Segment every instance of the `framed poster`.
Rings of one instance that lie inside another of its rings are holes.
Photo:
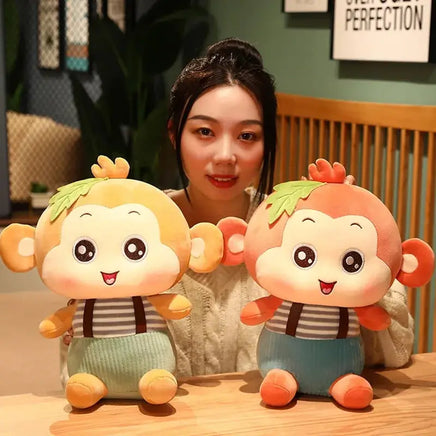
[[[432,0],[415,0],[411,1],[385,0],[359,1],[349,0],[334,1],[334,15],[332,53],[333,59],[342,60],[356,60],[410,62],[428,62],[435,61],[436,4],[432,4]]]
[[[43,69],[55,70],[60,69],[61,65],[60,38],[60,7],[59,0],[39,0],[38,5],[38,66]]]
[[[72,71],[87,72],[90,70],[89,48],[89,24],[90,0],[65,0],[65,68]]]
[[[328,12],[328,0],[283,0],[283,12]]]

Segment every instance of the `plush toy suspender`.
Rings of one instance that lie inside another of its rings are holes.
[[[136,334],[143,333],[147,332],[147,327],[144,307],[142,299],[140,296],[133,296],[132,299],[134,310],[136,330]],[[93,337],[93,317],[94,307],[96,299],[86,299],[85,304],[83,318],[83,337]]]
[[[295,336],[296,332],[303,308],[304,304],[293,302],[290,309],[286,327],[286,334],[291,336]],[[349,324],[349,316],[347,308],[339,307],[339,324],[336,339],[342,339],[347,337]]]

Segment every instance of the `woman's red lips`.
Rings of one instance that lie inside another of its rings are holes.
[[[216,187],[221,188],[229,188],[235,185],[237,181],[238,177],[233,175],[221,175],[215,174],[217,175],[207,175],[208,180]]]
[[[337,282],[338,281],[332,282],[324,282],[320,280],[319,280],[321,292],[325,295],[329,295],[333,290],[333,288]]]
[[[116,280],[117,275],[119,272],[120,271],[115,271],[117,272],[109,273],[101,272],[103,279],[106,284],[110,286],[114,284]]]

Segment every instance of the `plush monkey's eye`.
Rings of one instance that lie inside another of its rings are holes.
[[[141,239],[137,237],[130,237],[124,244],[124,253],[126,257],[130,260],[137,261],[141,260],[145,256],[147,252],[147,248],[145,242]]]
[[[293,257],[295,264],[301,268],[310,268],[315,264],[316,260],[316,252],[314,248],[307,245],[300,245],[295,248],[294,251]]]
[[[343,255],[342,261],[342,265],[344,270],[349,273],[355,273],[361,270],[363,266],[364,262],[364,258],[362,254],[355,250],[351,250],[347,252]]]
[[[75,243],[73,252],[74,256],[78,261],[82,263],[86,263],[90,262],[95,258],[96,250],[96,246],[94,242],[88,239],[81,239]]]

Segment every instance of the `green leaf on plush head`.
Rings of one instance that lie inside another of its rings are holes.
[[[58,192],[54,195],[53,195],[49,201],[51,207],[50,222],[54,221],[63,211],[69,208],[77,201],[80,196],[85,196],[95,184],[108,179],[109,178],[87,178],[89,179],[80,180],[58,188]]]
[[[285,211],[290,216],[294,211],[297,204],[300,199],[306,199],[311,193],[315,189],[325,184],[324,182],[308,181],[290,181],[273,186],[274,192],[267,198],[267,204],[271,205],[269,212],[269,224],[271,224],[278,220]]]

